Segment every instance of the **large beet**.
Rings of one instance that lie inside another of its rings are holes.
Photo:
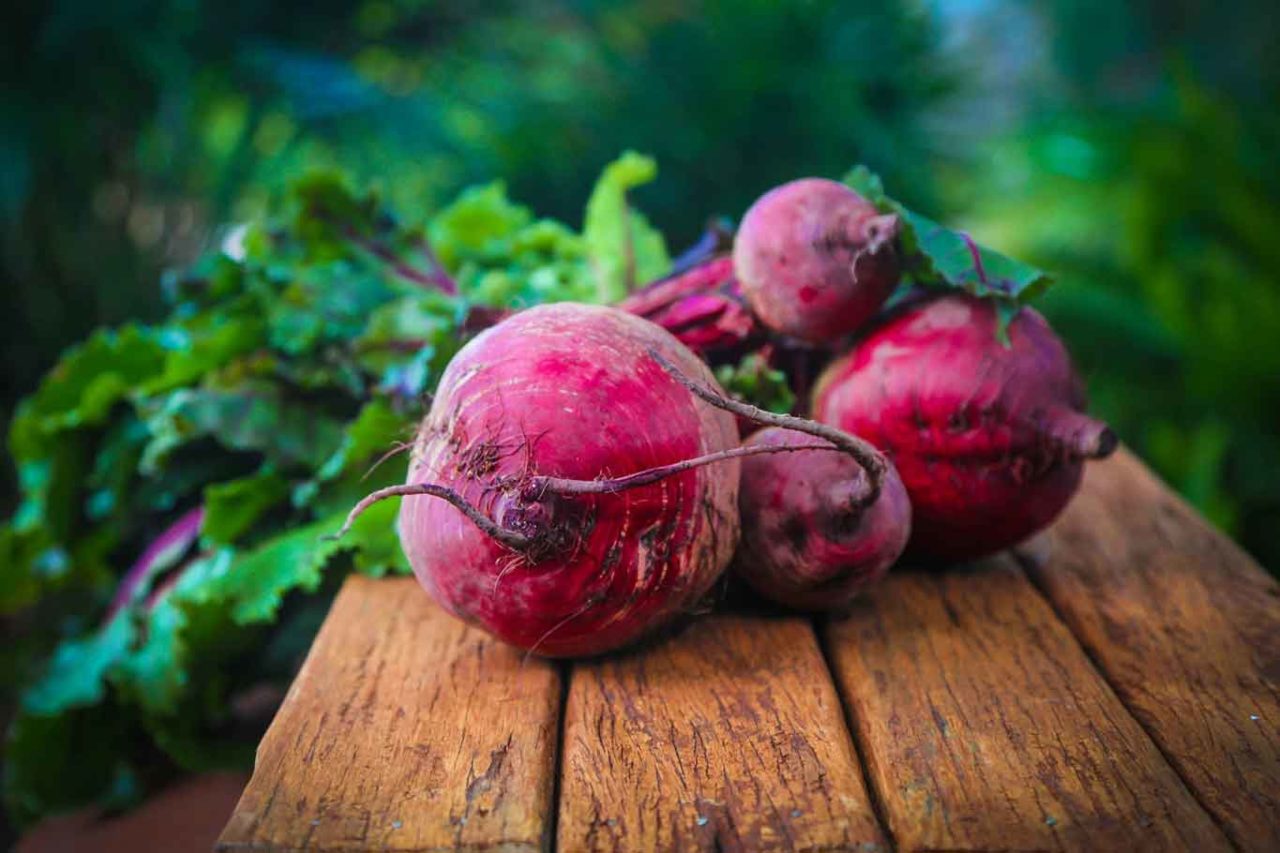
[[[1038,313],[1023,307],[1009,325],[1009,346],[998,341],[996,310],[991,302],[959,294],[933,298],[895,313],[859,341],[850,352],[826,369],[815,389],[812,411],[818,420],[863,437],[884,451],[896,466],[913,504],[913,531],[908,553],[943,560],[967,559],[991,553],[1021,541],[1055,519],[1079,486],[1083,460],[1105,456],[1116,446],[1115,436],[1106,425],[1083,414],[1086,398],[1063,345]]]
[[[724,569],[738,541],[737,495],[739,471],[737,458],[686,469],[671,466],[736,446],[737,433],[733,416],[696,398],[654,358],[655,352],[682,374],[712,389],[719,389],[706,366],[669,334],[646,321],[612,308],[563,304],[531,308],[478,335],[457,354],[443,375],[428,417],[421,424],[406,486],[400,516],[400,540],[418,578],[440,605],[511,643],[547,655],[593,654],[625,645],[696,605]],[[655,471],[666,473],[638,483],[633,476]]]

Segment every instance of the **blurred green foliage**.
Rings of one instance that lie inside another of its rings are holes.
[[[1044,304],[1086,369],[1097,407],[1174,485],[1273,567],[1280,561],[1280,260],[1273,237],[1280,216],[1277,64],[1268,55],[1280,25],[1267,4],[1246,0],[1231,11],[1204,2],[1118,4],[1092,0],[896,2],[727,0],[509,0],[486,4],[400,0],[189,3],[49,1],[6,8],[0,176],[3,282],[0,291],[0,416],[5,417],[62,350],[98,325],[161,315],[158,275],[222,236],[221,225],[258,215],[286,180],[313,166],[338,166],[381,187],[394,208],[424,217],[465,185],[502,177],[513,196],[576,227],[598,169],[628,147],[656,155],[663,178],[637,191],[637,200],[676,248],[715,213],[737,215],[765,187],[800,174],[840,175],[852,162],[867,162],[912,207],[968,226],[983,241],[1057,272],[1061,282]]]

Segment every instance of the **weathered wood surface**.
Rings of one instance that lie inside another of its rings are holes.
[[[411,578],[376,581],[354,577],[343,587],[308,658],[258,750],[255,772],[219,842],[220,849],[327,850],[543,849],[549,839],[561,688],[557,669],[545,661],[530,659],[457,621],[435,606]]]
[[[720,616],[703,619],[680,636],[643,652],[576,666],[573,674],[566,708],[558,839],[560,851],[671,850],[876,850],[884,845],[837,698],[810,624],[803,620]]]
[[[444,850],[780,849],[785,850],[1031,850],[1280,850],[1280,597],[1276,583],[1124,453],[1090,466],[1082,494],[1037,548],[947,573],[897,570],[844,620],[820,623],[821,649],[809,620],[726,614],[704,617],[682,634],[633,652],[561,667],[525,657],[444,615],[411,580],[349,580],[261,747],[255,772],[220,840],[223,849]]]
[[[1230,540],[1215,531],[1128,452],[1103,464],[1089,466],[1084,489],[1052,531],[1048,562],[1028,564],[1028,571],[1116,690],[1201,801],[1237,844],[1247,850],[1280,850],[1280,586]]]
[[[832,622],[826,631],[836,679],[848,701],[871,779],[895,843],[903,850],[1229,850],[1224,837],[1092,666],[1072,636],[1010,558],[1000,557],[964,570],[939,571],[897,570],[865,597],[849,618]]]

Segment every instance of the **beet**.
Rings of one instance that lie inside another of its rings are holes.
[[[1038,312],[1021,307],[1008,326],[1009,345],[1000,342],[994,303],[955,293],[929,299],[893,313],[826,370],[815,387],[812,412],[817,419],[867,439],[893,460],[912,502],[913,528],[908,554],[947,562],[978,557],[1014,545],[1047,525],[1063,509],[1080,484],[1084,459],[1105,457],[1116,447],[1116,435],[1104,424],[1083,414],[1086,398],[1063,345]]]
[[[671,471],[664,467],[733,448],[737,440],[733,417],[698,400],[652,358],[655,351],[687,375],[715,387],[711,373],[688,349],[655,325],[612,308],[559,303],[522,311],[478,335],[456,355],[441,378],[431,410],[418,429],[407,485],[389,491],[405,495],[400,512],[400,541],[419,581],[443,607],[512,644],[550,656],[593,654],[623,646],[694,607],[724,570],[738,540],[736,459]],[[656,471],[660,474],[628,483],[628,476]]]
[[[754,456],[743,460],[739,502],[743,532],[742,542],[733,565],[734,571],[762,596],[781,604],[805,610],[843,610],[861,590],[883,577],[905,548],[911,529],[911,508],[904,486],[892,465],[887,467],[878,496],[868,504],[866,500],[870,484],[861,466],[846,453],[812,452]],[[794,430],[771,427],[753,433],[746,446],[811,445],[814,439]]]
[[[833,340],[859,329],[885,302],[899,280],[899,266],[894,244],[900,226],[896,214],[880,215],[875,206],[842,183],[810,177],[780,185],[762,196],[748,210],[735,238],[733,256],[735,273],[750,307],[763,323],[777,332],[817,343]]]

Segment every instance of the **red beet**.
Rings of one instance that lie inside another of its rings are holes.
[[[931,299],[892,314],[819,377],[812,408],[817,419],[867,439],[891,457],[905,485],[913,506],[913,531],[908,553],[940,560],[968,559],[992,553],[1023,540],[1052,521],[1079,487],[1084,459],[1105,457],[1117,442],[1109,427],[1084,415],[1085,397],[1066,350],[1039,313],[1023,307],[1009,325],[1009,347],[998,341],[996,312],[993,303],[958,294]]]
[[[842,610],[862,589],[883,577],[903,551],[911,531],[911,507],[903,485],[892,465],[886,468],[878,496],[868,504],[869,481],[857,461],[844,453],[809,451],[799,453],[754,456],[743,460],[739,502],[744,537],[733,567],[758,593],[779,603],[806,610]],[[813,439],[793,430],[771,427],[752,434],[746,446],[812,445]]]
[[[627,644],[698,604],[724,569],[738,541],[736,427],[732,416],[696,398],[655,359],[655,354],[684,375],[718,390],[709,370],[685,347],[658,326],[613,308],[558,303],[522,311],[478,335],[457,354],[442,376],[431,410],[419,428],[407,484],[370,495],[354,512],[383,497],[405,494],[400,513],[400,541],[421,584],[449,611],[520,647],[555,656],[593,654]],[[723,461],[701,467],[708,454]]]
[[[900,279],[894,243],[899,227],[897,215],[881,215],[872,204],[845,185],[825,179],[807,178],[780,185],[757,200],[746,213],[735,239],[733,256],[735,272],[750,306],[763,323],[776,331],[812,342],[829,341],[859,329],[884,303]]]

